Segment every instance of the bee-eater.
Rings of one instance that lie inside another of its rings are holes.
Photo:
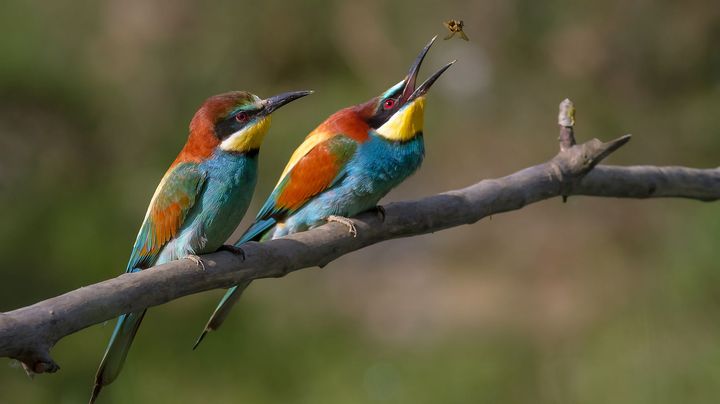
[[[132,250],[125,272],[134,272],[187,256],[203,266],[197,255],[213,252],[221,248],[240,222],[248,207],[256,184],[259,148],[270,125],[272,112],[295,99],[308,95],[312,91],[301,91],[284,93],[263,100],[248,92],[236,91],[213,96],[205,101],[190,122],[188,140],[160,182],[153,196]],[[103,386],[110,384],[119,374],[146,310],[120,315],[96,376],[90,403],[94,402]]]
[[[435,38],[433,38],[418,55],[405,78],[380,95],[360,104],[340,110],[329,117],[307,136],[303,143],[295,150],[273,191],[262,207],[255,220],[236,245],[249,241],[263,241],[306,230],[333,220],[344,224],[356,235],[352,221],[346,218],[374,208],[384,215],[384,210],[377,205],[380,199],[419,168],[424,156],[423,129],[425,97],[428,90],[440,75],[455,62],[449,62],[415,89],[416,78],[421,64]],[[230,288],[222,299],[196,343],[196,348],[207,333],[218,328],[249,282]]]

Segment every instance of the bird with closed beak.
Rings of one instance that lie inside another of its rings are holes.
[[[288,92],[264,99],[245,91],[235,91],[209,97],[195,114],[190,123],[188,140],[161,180],[153,196],[133,247],[125,272],[133,273],[176,259],[189,258],[204,267],[197,255],[214,252],[221,248],[241,221],[248,207],[256,184],[259,149],[270,126],[271,114],[281,106],[312,93],[308,91]],[[97,372],[90,402],[94,402],[103,387],[113,382],[119,375],[137,331],[147,310],[120,315]],[[228,250],[238,252],[234,247]]]

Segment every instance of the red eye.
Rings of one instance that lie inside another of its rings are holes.
[[[396,102],[394,99],[388,99],[384,102],[383,106],[386,110],[390,109],[394,107]]]
[[[240,112],[235,115],[235,117],[236,121],[240,122],[244,122],[247,121],[248,117],[248,114],[244,112]]]

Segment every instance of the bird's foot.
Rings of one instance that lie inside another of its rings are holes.
[[[374,210],[379,217],[382,223],[383,221],[384,223],[386,216],[386,212],[385,208],[381,205],[378,205],[373,208],[370,210]]]
[[[352,234],[353,237],[357,237],[357,230],[352,220],[348,218],[341,216],[334,215],[330,215],[327,219],[327,222],[335,222],[340,223],[344,225],[348,228],[349,233]]]
[[[217,250],[220,251],[226,251],[231,253],[239,257],[244,263],[246,256],[244,251],[242,248],[232,245],[223,245]]]
[[[192,254],[187,256],[183,258],[186,259],[193,261],[202,271],[205,271],[205,267],[204,263],[200,257],[196,255]]]

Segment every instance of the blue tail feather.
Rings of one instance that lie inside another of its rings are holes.
[[[91,404],[95,401],[102,388],[107,385],[113,382],[119,374],[125,361],[131,345],[147,310],[125,314],[119,317],[116,326],[97,372],[92,394],[90,400]]]
[[[246,242],[251,241],[256,241],[263,237],[271,228],[277,224],[276,219],[272,218],[260,220],[253,223],[248,229],[235,244],[237,246]]]
[[[193,349],[196,349],[205,337],[207,333],[218,329],[227,317],[234,304],[239,300],[243,292],[249,285],[251,281],[247,281],[232,287],[226,292],[208,321],[203,331],[194,344]],[[237,247],[246,242],[261,239],[277,222],[274,218],[261,220],[254,223],[235,244]]]
[[[209,331],[217,330],[224,321],[229,313],[231,309],[241,296],[243,292],[251,282],[248,281],[241,284],[231,287],[226,293],[221,300],[210,318],[203,331],[196,341],[192,349],[195,350],[205,337]]]

